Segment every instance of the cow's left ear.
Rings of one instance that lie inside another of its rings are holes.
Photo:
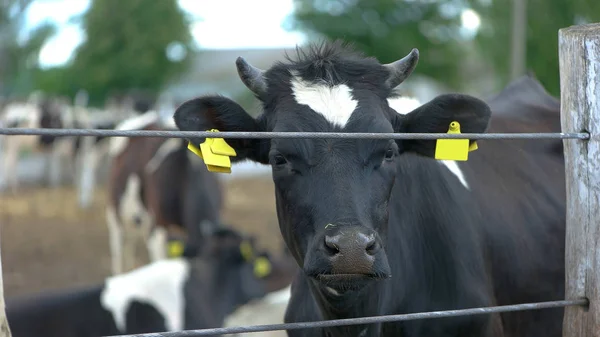
[[[214,129],[225,132],[230,131],[266,131],[266,121],[260,117],[256,119],[249,115],[244,108],[232,100],[222,96],[213,95],[215,96],[206,96],[188,100],[176,109],[173,117],[176,125],[181,131],[207,131]],[[236,156],[230,158],[232,162],[248,159],[264,164],[268,164],[268,154],[270,143],[270,139],[239,139],[229,138],[224,140],[236,151]],[[205,138],[193,138],[187,139],[197,146],[205,141]]]
[[[437,97],[427,103],[422,105],[409,113],[405,115],[395,114],[394,127],[395,132],[408,133],[447,133],[451,122],[456,121],[460,124],[461,133],[484,133],[487,129],[491,114],[491,109],[484,101],[468,95],[454,94],[444,94]],[[415,152],[432,158],[435,156],[436,140],[402,139],[397,141],[401,152]],[[470,140],[471,145],[475,140]]]

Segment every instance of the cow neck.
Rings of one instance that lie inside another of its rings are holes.
[[[445,166],[434,160],[416,156],[410,156],[398,164],[398,174],[390,202],[390,216],[386,252],[390,258],[390,265],[392,272],[393,292],[389,292],[397,309],[403,312],[413,312],[456,309],[460,307],[473,307],[483,304],[487,296],[487,283],[484,258],[485,254],[485,247],[476,243],[484,241],[478,223],[485,220],[480,219],[476,198],[471,193]]]

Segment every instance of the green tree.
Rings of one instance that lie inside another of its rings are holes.
[[[0,3],[0,94],[9,96],[14,95],[26,95],[34,87],[34,74],[35,74],[40,50],[47,40],[53,36],[56,31],[56,27],[52,24],[47,22],[41,24],[30,31],[24,39],[18,37],[24,27],[24,14],[34,0],[5,0]]]
[[[460,9],[464,1],[458,0],[449,0],[441,4],[437,1],[360,0],[295,0],[296,10],[290,20],[291,28],[299,29],[324,36],[329,39],[343,39],[352,43],[367,54],[377,57],[380,62],[392,62],[408,54],[412,48],[418,48],[420,52],[419,73],[437,79],[449,86],[456,87],[460,85],[461,81],[459,60],[464,56],[461,46],[465,40],[461,33]]]
[[[389,62],[407,54],[412,47],[420,49],[421,57],[416,72],[431,77],[456,90],[464,89],[482,73],[482,69],[492,69],[494,74],[484,73],[495,78],[496,91],[506,85],[510,79],[512,12],[512,0],[432,0],[426,1],[402,0],[294,0],[297,10],[292,16],[291,27],[320,35],[330,39],[340,38],[354,43],[360,49],[384,62]],[[558,50],[558,29],[575,24],[600,21],[600,1],[580,0],[527,0],[526,60],[525,67],[533,72],[542,83],[553,95],[559,95]],[[462,34],[460,15],[465,8],[473,8],[481,16],[481,28],[472,42]]]
[[[559,62],[558,55],[558,30],[572,25],[600,21],[600,1],[578,0],[527,0],[526,16],[527,20],[526,37],[526,54],[525,65],[527,69],[532,71],[549,92],[558,97],[560,93]],[[491,1],[490,3],[471,0],[471,7],[478,12],[482,19],[481,27],[476,39],[478,48],[485,58],[492,63],[496,71],[495,77],[498,89],[510,81],[510,54],[508,50],[510,45],[512,20],[511,1]]]
[[[109,92],[137,89],[155,93],[171,78],[185,70],[188,63],[192,41],[189,25],[189,19],[178,5],[177,0],[93,0],[89,9],[81,19],[87,38],[75,51],[76,55],[67,77],[74,81],[72,87],[84,88],[90,93],[90,104],[101,104]],[[178,60],[169,59],[167,52],[173,45],[184,58]]]

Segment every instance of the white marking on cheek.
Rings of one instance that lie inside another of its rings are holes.
[[[115,127],[115,130],[138,130],[143,128],[153,123],[158,121],[160,116],[156,112],[151,110],[141,115],[136,116],[128,119],[122,122]],[[129,139],[128,137],[112,137],[110,141],[109,155],[113,157],[119,155],[126,147],[128,143]]]
[[[189,276],[190,268],[188,263],[182,258],[158,261],[124,274],[108,278],[105,284],[105,288],[101,295],[101,303],[104,308],[111,312],[118,328],[124,333],[126,326],[126,311],[132,301],[139,301],[153,306],[159,313],[165,317],[165,323],[168,331],[174,331],[183,330],[184,306],[185,297],[183,291],[185,283]]]
[[[320,114],[328,121],[343,128],[347,123],[352,114],[358,106],[358,101],[353,98],[352,91],[348,86],[343,84],[332,86],[311,83],[303,80],[297,76],[293,75],[291,81],[293,95],[298,104],[306,105],[316,112]]]
[[[465,188],[470,189],[465,177],[462,171],[456,162],[457,161],[447,160],[438,160],[438,162],[448,168],[450,171],[452,173],[458,178]]]
[[[175,151],[179,148],[181,144],[181,140],[176,138],[170,138],[162,144],[151,159],[147,164],[145,168],[147,173],[154,173],[158,169],[165,159],[169,154]]]
[[[415,109],[421,106],[422,104],[418,99],[411,97],[407,97],[404,96],[400,97],[388,98],[387,100],[390,107],[395,110],[398,114],[405,115],[409,113]]]

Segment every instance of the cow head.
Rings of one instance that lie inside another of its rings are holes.
[[[407,176],[398,176],[395,162],[407,153],[434,158],[436,140],[348,139],[227,139],[238,155],[232,161],[248,160],[271,165],[275,189],[277,210],[281,232],[292,254],[305,273],[320,285],[339,290],[356,290],[373,281],[390,277],[390,270],[385,249],[391,191],[396,179],[412,179]],[[453,120],[460,122],[462,133],[485,132],[490,114],[489,108],[483,101],[466,95],[452,94],[441,95],[423,105],[403,111],[391,107],[392,100],[397,99],[394,89],[407,78],[416,67],[419,55],[416,49],[393,63],[382,65],[376,59],[363,56],[336,42],[299,51],[297,58],[276,64],[266,71],[254,67],[240,57],[237,61],[237,69],[242,81],[263,104],[263,112],[256,118],[251,117],[241,106],[229,99],[218,96],[206,96],[187,101],[175,110],[174,121],[181,131],[203,131],[214,128],[223,131],[278,131],[402,133],[445,133]],[[199,144],[205,139],[193,138],[192,143]]]
[[[221,306],[227,308],[222,312],[231,312],[236,307],[252,300],[266,295],[268,289],[266,280],[271,274],[271,259],[265,260],[264,254],[256,249],[255,238],[239,232],[228,226],[221,225],[208,236],[205,244],[202,248],[202,253],[194,259],[196,262],[211,261],[212,265],[210,276],[216,286],[213,288],[223,292],[219,301]],[[206,268],[196,268],[200,273],[201,278],[207,277]]]

